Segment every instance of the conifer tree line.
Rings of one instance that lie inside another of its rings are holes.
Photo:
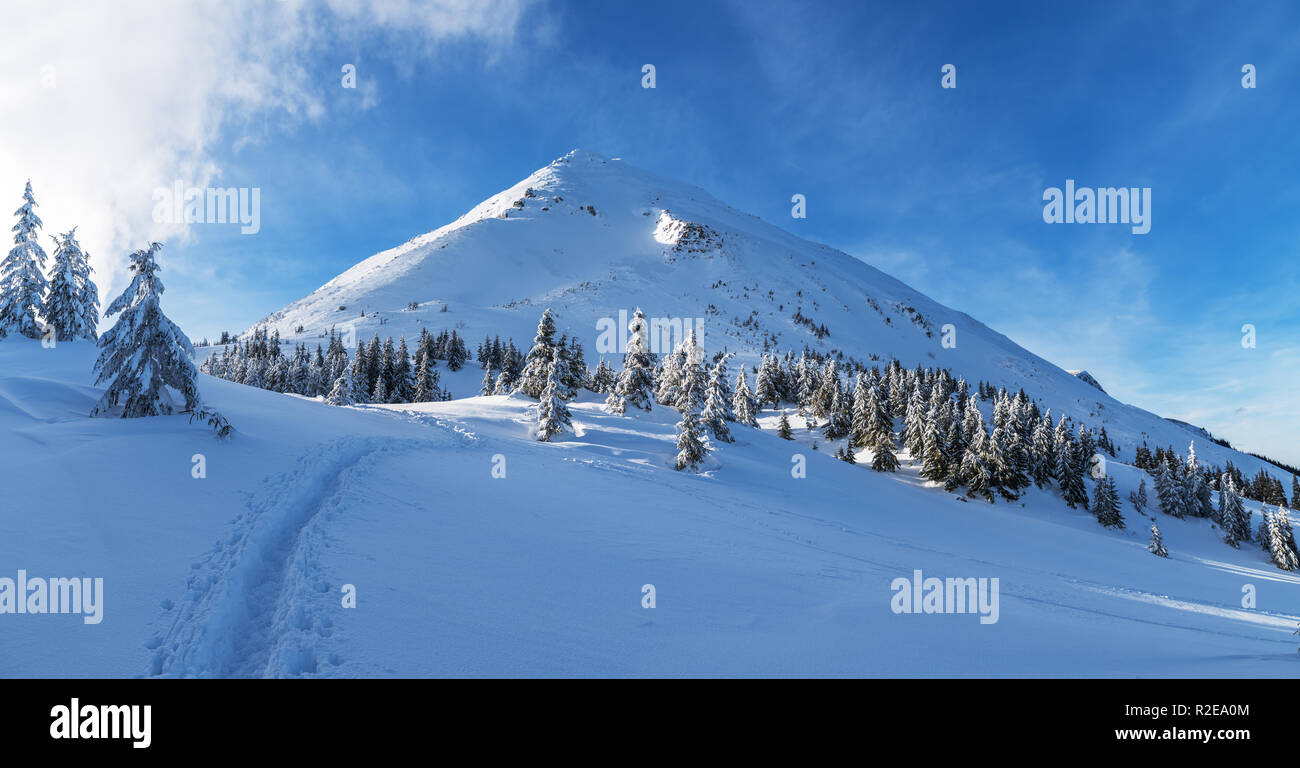
[[[1233,480],[1237,493],[1251,500],[1272,505],[1287,505],[1287,497],[1282,482],[1263,469],[1259,470],[1252,479],[1246,480],[1240,469],[1229,460],[1224,467],[1206,467],[1201,470],[1205,481],[1212,490],[1220,490],[1225,475]],[[1135,449],[1134,466],[1146,470],[1154,476],[1164,464],[1177,465],[1184,461],[1172,448],[1156,448],[1153,452],[1145,442]],[[1290,507],[1295,508],[1300,502],[1300,477],[1292,474]]]
[[[0,339],[12,334],[34,339],[51,339],[55,341],[96,340],[99,315],[98,291],[90,276],[89,256],[82,249],[76,237],[76,227],[66,233],[51,235],[55,248],[48,277],[45,270],[50,259],[40,242],[40,233],[44,225],[35,210],[38,206],[29,180],[22,196],[23,202],[14,213],[17,221],[12,228],[14,245],[0,262]]]
[[[199,368],[203,372],[229,381],[279,392],[325,398],[333,404],[382,403],[410,403],[451,400],[451,394],[440,386],[438,361],[444,362],[450,370],[459,370],[469,358],[468,348],[455,331],[432,334],[426,329],[421,332],[413,355],[403,336],[396,342],[390,337],[381,342],[377,333],[368,344],[359,344],[354,354],[348,353],[342,336],[332,328],[324,345],[318,343],[313,351],[308,343],[296,343],[292,354],[284,353],[278,329],[268,334],[265,328],[256,328],[246,340],[234,339],[219,352],[209,356]]]

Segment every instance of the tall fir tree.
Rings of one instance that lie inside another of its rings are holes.
[[[165,288],[156,273],[160,270],[155,257],[163,245],[155,243],[130,255],[130,270],[134,275],[129,287],[107,308],[106,317],[120,315],[114,326],[99,339],[101,353],[95,364],[96,383],[109,382],[107,389],[91,413],[93,417],[122,405],[121,417],[126,418],[144,417],[174,413],[177,408],[171,393],[176,392],[183,399],[183,411],[192,412],[200,407],[200,395],[196,383],[197,371],[191,357],[194,352],[190,339],[161,311],[160,298]]]
[[[1114,479],[1108,475],[1096,478],[1091,511],[1103,527],[1124,529],[1125,525],[1121,511],[1118,492]]]
[[[558,348],[552,350],[552,360],[546,370],[545,384],[539,398],[537,434],[537,440],[547,442],[564,431],[566,427],[571,427],[571,415],[561,395],[564,388],[561,378],[563,369]]]
[[[517,386],[522,393],[530,398],[539,399],[547,385],[547,379],[552,363],[557,367],[557,376],[563,376],[566,372],[561,370],[555,339],[556,327],[549,307],[544,312],[539,321],[532,347],[526,357],[524,367]],[[563,381],[557,381],[557,387],[564,387]]]
[[[678,453],[675,460],[676,470],[695,469],[703,462],[707,449],[700,420],[694,411],[688,407],[682,411],[682,417],[676,426],[677,432],[677,443]],[[694,402],[693,394],[688,392],[683,394],[680,402],[689,403]]]
[[[735,440],[731,435],[728,422],[736,420],[731,408],[729,388],[727,382],[726,359],[728,355],[722,355],[715,364],[709,374],[706,393],[701,418],[704,426],[713,437],[721,442],[731,443]]]
[[[89,276],[93,270],[88,264],[88,256],[82,250],[75,236],[76,227],[60,236],[52,236],[56,244],[53,260],[54,264],[45,301],[45,318],[48,326],[52,326],[57,341],[71,341],[77,339],[97,340],[97,326],[99,318],[99,300],[97,288]]]
[[[741,424],[752,427],[758,427],[756,416],[758,405],[747,384],[745,372],[743,365],[738,372],[732,398],[732,406],[736,421]]]
[[[655,362],[649,346],[648,326],[642,311],[638,306],[628,327],[629,334],[622,369],[618,374],[611,392],[605,403],[607,412],[623,414],[628,406],[641,410],[649,411],[653,408],[652,399],[654,388],[654,370]]]
[[[34,339],[43,338],[41,319],[45,313],[44,297],[48,287],[44,272],[47,256],[39,242],[39,230],[44,226],[34,210],[37,205],[33,197],[31,184],[28,180],[23,197],[24,202],[13,214],[19,219],[12,229],[14,246],[0,263],[0,339],[12,332]]]

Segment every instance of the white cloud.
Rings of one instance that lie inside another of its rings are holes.
[[[106,302],[121,288],[126,253],[152,240],[184,240],[185,227],[152,222],[152,191],[177,179],[201,187],[220,177],[223,158],[214,155],[224,137],[242,141],[271,125],[275,131],[324,118],[340,84],[338,68],[312,66],[313,57],[326,56],[335,48],[352,56],[360,40],[379,35],[396,56],[421,56],[445,41],[474,38],[494,46],[509,42],[530,0],[187,0],[183,2],[119,0],[109,3],[47,0],[7,12],[5,42],[0,47],[0,178],[0,213],[18,207],[23,183],[30,177],[48,234],[78,226]],[[362,108],[379,103],[373,83],[357,93]]]

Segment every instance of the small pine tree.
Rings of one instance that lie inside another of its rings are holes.
[[[1148,503],[1145,475],[1144,473],[1136,491],[1131,493],[1129,498],[1136,511],[1141,515],[1145,515],[1144,511],[1147,507]]]
[[[851,464],[856,464],[856,456],[853,448],[853,444],[852,440],[849,440],[839,456],[844,461]]]
[[[1151,553],[1159,557],[1167,558],[1168,554],[1163,542],[1161,533],[1157,525],[1153,523],[1151,527],[1151,538],[1147,548]]]
[[[777,426],[777,436],[786,440],[793,440],[793,435],[790,423],[788,417],[788,412],[783,410]]]

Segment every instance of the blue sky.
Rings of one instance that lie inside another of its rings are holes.
[[[1087,368],[1119,399],[1203,425],[1241,446],[1300,464],[1292,383],[1300,369],[1297,250],[1299,218],[1300,7],[1288,2],[1228,8],[1218,3],[991,3],[533,2],[493,0],[492,17],[423,28],[403,22],[400,0],[368,0],[368,20],[310,15],[311,43],[287,45],[257,78],[268,98],[231,97],[245,75],[238,55],[212,84],[214,110],[204,114],[200,163],[219,170],[220,184],[262,189],[262,231],[245,237],[232,228],[204,227],[168,245],[167,310],[195,338],[245,328],[365,257],[441,225],[572,148],[587,149],[699,185],[736,207],[866,260],[1066,368]],[[1151,187],[1152,228],[1141,236],[1120,225],[1047,225],[1042,221],[1043,190],[1072,178],[1082,186]],[[177,167],[159,163],[153,172],[166,185],[193,156],[177,150]],[[807,219],[789,217],[793,193],[807,195]],[[940,88],[941,65],[957,67],[957,89]],[[343,64],[357,66],[358,88],[340,87]],[[642,64],[656,66],[657,88],[640,88]],[[1243,64],[1257,67],[1258,88],[1241,88]],[[1242,348],[1242,324],[1257,326],[1257,348]],[[263,12],[253,3],[241,8],[246,27]],[[250,45],[237,31],[226,54]]]

